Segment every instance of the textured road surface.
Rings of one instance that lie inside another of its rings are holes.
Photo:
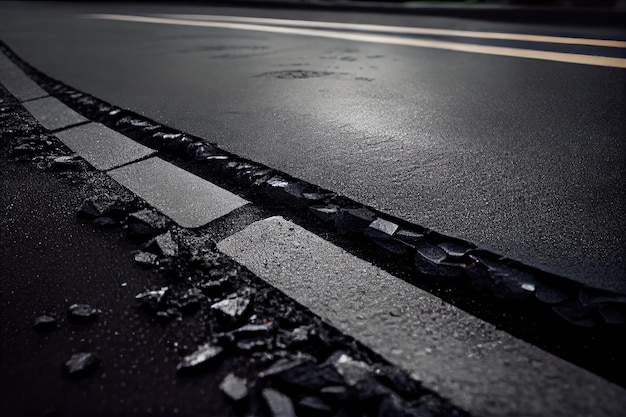
[[[162,122],[209,139],[231,151],[347,195],[383,211],[451,235],[463,237],[520,260],[598,286],[626,292],[626,231],[625,146],[626,70],[594,66],[251,31],[82,19],[83,13],[166,14],[232,14],[526,33],[624,39],[626,33],[607,29],[512,25],[467,20],[402,16],[267,10],[137,6],[17,4],[0,4],[0,38],[35,67],[72,86]]]

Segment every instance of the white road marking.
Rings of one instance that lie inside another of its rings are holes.
[[[246,200],[210,182],[157,157],[153,157],[148,159],[120,167],[107,172],[110,177],[139,196],[181,226],[187,228],[196,228],[201,227],[247,204]]]
[[[246,267],[256,275],[346,333],[373,349],[391,362],[412,373],[426,386],[448,398],[474,415],[491,416],[621,416],[626,408],[626,390],[518,339],[359,258],[295,224],[280,217],[272,217],[252,224],[245,229],[219,242],[217,248]]]
[[[133,22],[220,28],[307,36],[348,40],[353,41],[406,46],[431,48],[455,51],[544,60],[569,63],[621,68],[626,68],[626,59],[598,56],[544,51],[527,49],[481,45],[424,39],[420,39],[363,33],[346,32],[301,28],[269,26],[241,23],[219,22],[137,16],[109,14],[92,14],[83,16],[89,18]]]
[[[362,24],[283,19],[214,15],[165,15],[161,17],[190,20],[239,22],[237,23],[251,23],[267,25],[346,30],[355,30],[367,32],[392,33],[415,35],[428,35],[490,39],[495,39],[551,43],[596,46],[622,48],[626,48],[626,41],[615,40],[549,36],[525,34],[493,32],[470,31],[429,28]]]

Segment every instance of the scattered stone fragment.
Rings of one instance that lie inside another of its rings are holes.
[[[559,288],[548,285],[542,284],[538,284],[535,290],[535,297],[540,301],[547,304],[558,304],[565,301],[569,299],[571,295],[569,292]]]
[[[309,396],[301,399],[298,403],[298,407],[301,412],[308,415],[315,415],[324,416],[332,414],[333,409],[330,405],[326,403],[318,397]]]
[[[226,278],[222,278],[216,281],[207,281],[199,284],[199,288],[206,296],[211,297],[216,297],[220,296],[230,290],[231,288],[230,280]]]
[[[251,301],[249,297],[241,296],[236,296],[234,297],[230,297],[211,305],[211,309],[218,313],[218,317],[224,325],[225,324],[232,325],[240,322],[246,318],[250,308]]]
[[[340,234],[362,234],[366,227],[367,227],[374,221],[376,217],[375,213],[365,208],[353,208],[349,209],[340,209],[335,218],[335,227]]]
[[[500,255],[484,250],[476,249],[468,252],[468,256],[476,263],[486,266],[489,270],[501,268],[503,264],[501,260],[502,259]]]
[[[157,236],[146,244],[146,248],[159,255],[170,257],[174,257],[178,256],[179,250],[179,245],[170,231],[164,233]]]
[[[309,360],[303,359],[299,359],[293,360],[288,359],[284,360],[280,360],[270,368],[259,375],[261,378],[269,378],[281,387],[290,391],[295,390],[299,392],[308,392],[312,393],[317,392],[326,386],[343,384],[344,380],[337,370],[330,364],[324,364],[318,365]]]
[[[414,249],[418,243],[424,239],[425,235],[424,233],[419,233],[401,229],[394,234],[394,240],[410,248]]]
[[[316,217],[324,222],[333,222],[339,210],[338,206],[331,205],[327,206],[310,206],[309,211]]]
[[[398,225],[390,221],[380,218],[375,219],[372,223],[367,227],[373,231],[379,232],[379,238],[383,239],[384,238],[393,236],[395,232],[399,229]]]
[[[99,358],[93,353],[75,353],[65,364],[66,370],[69,375],[77,377],[86,375],[96,370],[100,364]]]
[[[56,329],[58,324],[56,318],[49,315],[43,315],[36,318],[34,323],[33,328],[38,331],[48,331]]]
[[[140,304],[140,306],[152,312],[160,310],[165,304],[165,299],[170,291],[168,287],[163,287],[158,290],[147,291],[136,295],[135,298]]]
[[[81,322],[83,323],[95,321],[101,313],[102,311],[87,304],[72,304],[68,309],[68,317],[72,320],[76,322]]]
[[[155,235],[164,231],[167,227],[167,222],[165,218],[149,209],[143,209],[128,216],[127,222],[129,231],[138,235],[149,236]]]
[[[537,280],[534,275],[518,269],[502,265],[496,269],[494,268],[489,270],[492,281],[492,291],[495,296],[505,299],[526,300],[534,297],[534,292],[537,286]]]
[[[112,228],[118,225],[118,224],[115,220],[110,217],[106,216],[102,216],[95,219],[94,218],[93,224],[101,228]]]
[[[147,266],[153,267],[157,265],[158,256],[154,254],[147,252],[139,251],[141,252],[136,253],[134,257],[134,260],[138,263]]]
[[[592,328],[595,327],[595,323],[591,317],[589,309],[576,302],[565,302],[565,303],[552,307],[554,312],[571,324],[582,327]]]
[[[195,288],[191,288],[184,293],[179,299],[178,301],[181,311],[186,314],[190,314],[195,312],[199,310],[201,306],[201,302],[205,297],[199,289]]]
[[[261,324],[248,324],[234,330],[230,332],[236,339],[246,337],[264,336],[268,334],[271,325]]]
[[[448,256],[456,258],[461,258],[471,250],[474,248],[472,246],[452,241],[446,241],[438,244],[438,245]]]
[[[22,144],[13,148],[12,152],[13,156],[20,156],[29,155],[33,154],[37,152],[37,148],[28,144]]]
[[[243,400],[247,397],[249,393],[246,380],[236,377],[233,373],[229,373],[224,379],[219,386],[222,392],[231,400],[235,402],[239,402]]]
[[[273,389],[269,388],[266,388],[262,390],[262,395],[268,407],[270,412],[273,417],[296,417],[295,411],[292,402],[289,397]]]
[[[308,342],[309,338],[309,335],[310,327],[306,326],[301,326],[291,331],[290,336],[290,340],[291,344],[289,345],[294,345]]]
[[[50,163],[50,167],[59,171],[66,170],[76,170],[80,168],[80,160],[74,155],[70,156],[63,156],[55,157]]]
[[[189,373],[203,369],[213,363],[223,352],[223,348],[218,346],[214,346],[208,343],[200,346],[196,351],[189,355],[184,357],[181,362],[177,366],[177,372],[184,374],[185,373]]]
[[[462,265],[449,263],[443,261],[448,257],[444,250],[437,246],[424,242],[417,242],[415,246],[415,268],[421,273],[427,275],[435,276],[456,277],[462,274],[464,268]]]
[[[326,363],[331,364],[343,378],[349,386],[354,386],[366,379],[371,377],[372,371],[370,367],[363,362],[357,361],[353,359],[344,352],[339,351],[336,352],[327,359]]]
[[[129,207],[129,205],[121,201],[118,197],[96,198],[91,197],[84,200],[77,212],[77,215],[85,218],[92,219],[104,216],[112,218],[116,220],[121,220],[125,217]]]
[[[237,348],[242,351],[253,351],[268,350],[268,346],[267,342],[263,339],[248,339],[244,340],[241,340],[236,343]]]

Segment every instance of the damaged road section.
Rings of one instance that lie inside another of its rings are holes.
[[[3,181],[0,230],[2,271],[0,346],[0,415],[243,415],[276,416],[280,415],[379,416],[403,415],[464,416],[468,414],[346,334],[337,330],[215,249],[211,236],[200,230],[183,229],[101,172],[95,170],[38,124],[0,87],[0,154]],[[77,163],[56,165],[52,161],[67,157]]]

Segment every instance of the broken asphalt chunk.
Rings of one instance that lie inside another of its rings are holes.
[[[65,364],[65,368],[67,372],[70,376],[78,377],[86,375],[96,370],[100,364],[99,358],[93,353],[75,353]]]
[[[362,234],[366,227],[367,227],[375,220],[376,216],[374,212],[365,208],[351,208],[347,209],[340,209],[335,218],[335,227],[340,234]]]
[[[177,241],[170,231],[164,233],[157,236],[150,241],[146,244],[145,248],[158,255],[169,257],[174,257],[178,256],[179,250],[179,246]]]
[[[142,265],[153,267],[157,266],[157,264],[158,256],[152,253],[140,251],[140,252],[136,253],[134,257],[134,260],[138,263]]]
[[[160,215],[149,209],[144,209],[130,214],[127,219],[128,229],[131,233],[143,236],[152,236],[163,232],[167,227],[167,221],[164,216]]]
[[[212,345],[208,343],[200,346],[196,351],[189,355],[184,357],[180,363],[176,367],[178,373],[185,374],[201,370],[215,362],[223,352],[223,348],[221,347]]]
[[[426,242],[417,242],[415,246],[415,268],[421,273],[426,275],[435,276],[456,277],[462,274],[464,267],[463,265],[444,262],[448,256],[445,251],[439,247]]]
[[[301,399],[298,403],[298,407],[299,411],[305,415],[326,416],[332,414],[333,408],[318,397],[309,396]]]
[[[140,304],[141,307],[153,312],[158,310],[162,308],[165,304],[165,298],[169,292],[169,287],[163,287],[158,290],[147,291],[136,295],[135,298]]]
[[[327,206],[315,205],[317,206],[310,206],[309,211],[316,217],[324,222],[334,222],[336,216],[339,210],[338,206],[331,205]]]
[[[475,248],[468,244],[463,244],[458,242],[450,241],[446,241],[438,244],[438,248],[439,247],[450,257],[457,258],[461,258],[471,250]]]
[[[81,165],[80,160],[77,156],[74,155],[70,156],[59,156],[54,158],[50,163],[51,168],[59,171],[68,170],[75,170],[79,169]]]
[[[240,322],[246,318],[250,309],[251,301],[249,297],[243,296],[237,296],[233,297],[230,297],[211,305],[211,309],[218,314],[218,319],[225,325],[233,325]]]
[[[243,400],[247,397],[249,393],[246,380],[236,377],[232,372],[223,379],[219,386],[221,391],[231,400],[235,402],[239,402]]]
[[[265,402],[268,407],[272,417],[296,417],[295,411],[291,399],[285,395],[274,389],[267,388],[262,390],[262,397],[264,398]]]
[[[68,309],[68,317],[73,321],[79,323],[84,323],[96,321],[101,312],[102,311],[87,304],[72,304]]]
[[[38,331],[48,331],[56,329],[58,325],[56,318],[52,316],[48,315],[43,315],[36,318],[34,323],[33,328]]]
[[[395,232],[393,237],[395,241],[407,246],[412,249],[414,249],[418,243],[424,239],[425,235],[424,233],[419,233],[402,229]]]

